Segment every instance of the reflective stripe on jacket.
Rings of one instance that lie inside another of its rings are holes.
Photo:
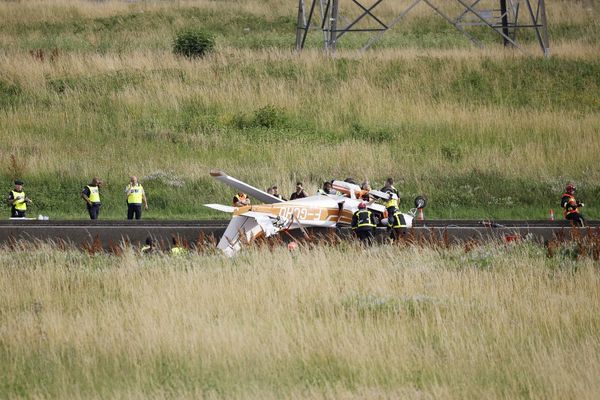
[[[407,227],[406,223],[405,222],[404,217],[400,211],[396,211],[393,216],[394,216],[394,224],[389,226],[392,228],[403,228]]]
[[[373,220],[372,213],[370,210],[364,209],[360,209],[354,213],[353,223],[352,229],[358,229],[368,227],[374,227],[376,226]]]

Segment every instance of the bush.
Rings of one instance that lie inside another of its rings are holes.
[[[211,34],[199,29],[187,29],[177,34],[174,43],[173,52],[178,55],[182,55],[189,58],[199,58],[213,51],[215,43],[214,36]]]
[[[283,110],[278,107],[272,105],[268,105],[259,109],[254,112],[254,125],[258,127],[269,128],[280,127],[284,125],[286,118]]]

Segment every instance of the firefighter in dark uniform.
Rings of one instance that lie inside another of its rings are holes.
[[[576,188],[572,183],[567,184],[565,192],[562,196],[561,205],[565,219],[572,221],[575,225],[583,227],[584,225],[584,218],[579,209],[585,205],[579,202],[575,199],[574,195]]]
[[[89,215],[92,220],[98,219],[101,204],[99,192],[99,187],[101,186],[101,182],[99,178],[94,177],[89,185],[85,186],[81,193],[81,197],[86,201],[86,205]]]
[[[401,212],[397,209],[392,219],[393,222],[391,224],[388,216],[388,226],[391,230],[390,234],[390,238],[394,241],[398,241],[402,236],[406,234],[406,229],[407,225],[406,224],[405,219]]]
[[[23,189],[24,182],[18,179],[14,181],[15,188],[9,193],[7,201],[11,208],[11,218],[25,218],[26,216],[27,204],[31,204],[31,200],[27,197]]]
[[[373,233],[376,226],[375,221],[374,223],[373,213],[369,210],[364,202],[362,202],[358,205],[358,209],[353,215],[351,226],[353,231],[356,233],[361,242],[367,245],[372,245],[374,238]]]

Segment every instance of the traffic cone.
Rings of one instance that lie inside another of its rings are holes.
[[[418,220],[424,220],[424,216],[423,209],[421,208],[418,209],[419,213],[418,216]]]
[[[552,209],[550,209],[550,215],[549,219],[550,221],[554,221],[555,220],[554,215],[554,210]]]

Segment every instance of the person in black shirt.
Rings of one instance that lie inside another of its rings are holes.
[[[308,197],[308,193],[304,190],[302,182],[297,182],[296,185],[296,190],[295,192],[291,194],[290,199],[291,200]]]

